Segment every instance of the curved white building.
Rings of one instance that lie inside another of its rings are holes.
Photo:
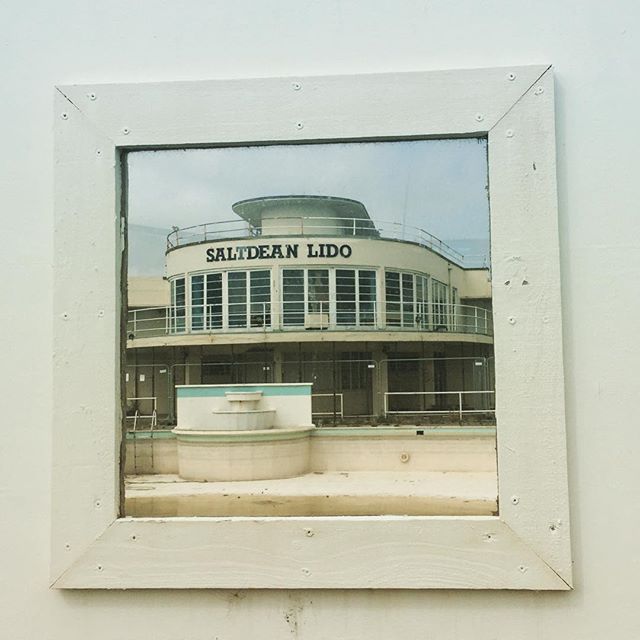
[[[464,257],[427,232],[397,224],[374,224],[363,204],[346,198],[311,196],[276,196],[240,201],[232,206],[238,219],[175,230],[167,238],[165,279],[131,279],[129,288],[127,393],[131,411],[174,422],[174,387],[178,384],[313,382],[313,408],[316,421],[365,422],[404,415],[413,418],[450,412],[460,417],[488,412],[493,408],[492,319],[488,269],[465,268]]]

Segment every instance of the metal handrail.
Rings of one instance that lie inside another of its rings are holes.
[[[402,223],[389,221],[375,221],[359,218],[352,218],[296,216],[269,218],[270,232],[241,220],[230,220],[211,222],[175,229],[167,235],[167,251],[186,245],[217,240],[265,237],[309,236],[324,237],[357,237],[391,239],[415,243],[432,250],[460,264],[464,263],[464,255],[437,237],[423,229]]]
[[[152,410],[151,414],[141,414],[137,407],[133,416],[126,415],[125,420],[133,420],[133,426],[132,431],[136,432],[138,420],[147,418],[150,419],[150,430],[153,431],[157,426],[157,396],[152,396],[148,397],[134,397],[126,398],[128,402],[152,400]]]
[[[340,402],[339,404],[340,406],[339,410],[335,411],[336,416],[344,417],[344,393],[314,393],[311,398],[328,397],[334,397],[339,398]],[[334,416],[334,411],[326,412],[319,412],[315,411],[317,412],[312,412],[312,416]]]
[[[469,305],[458,305],[447,303],[420,303],[410,306],[395,302],[380,304],[375,301],[339,300],[334,298],[327,300],[249,302],[203,305],[153,307],[128,311],[127,338],[181,334],[250,331],[270,332],[292,330],[366,330],[444,332],[463,333],[492,336],[493,332],[491,312],[485,308]]]
[[[461,421],[464,414],[495,413],[495,408],[473,409],[463,409],[463,396],[470,395],[487,394],[494,396],[495,390],[475,390],[473,391],[435,391],[431,392],[425,391],[420,391],[384,392],[384,412],[385,416],[391,414],[409,414],[413,415],[424,414],[437,414],[452,413],[452,409],[422,410],[389,410],[389,397],[394,396],[440,396],[457,396],[458,402],[458,407],[455,411],[458,415]]]

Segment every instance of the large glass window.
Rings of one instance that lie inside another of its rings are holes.
[[[357,306],[356,293],[356,272],[352,269],[336,269],[336,321],[337,325],[345,325],[352,326],[356,325],[356,310]]]
[[[271,325],[271,293],[270,270],[249,271],[250,279],[250,327],[266,327]]]
[[[372,270],[358,270],[358,299],[359,325],[364,326],[372,326],[375,324],[376,312],[376,272]]]
[[[206,274],[206,324],[208,330],[219,329],[223,327],[223,311],[222,288],[222,273]]]
[[[341,268],[331,269],[297,268],[282,270],[282,326],[321,329],[330,327],[333,321],[335,327],[377,327],[377,272],[372,269],[357,269]],[[271,270],[233,271],[226,273],[194,274],[190,279],[190,301],[189,330],[198,331],[228,328],[251,328],[270,327],[272,322],[271,303]],[[386,326],[391,327],[413,328],[446,331],[455,325],[454,306],[457,302],[457,289],[451,292],[453,304],[449,304],[449,294],[447,285],[428,276],[409,272],[386,271],[384,281],[386,301]],[[177,278],[171,282],[172,305],[171,322],[172,332],[186,331],[185,296],[185,278]],[[223,296],[223,284],[226,277],[226,300]]]
[[[222,273],[200,274],[191,276],[191,308],[190,319],[192,331],[202,331],[222,328]]]
[[[428,290],[429,280],[427,276],[415,275],[416,297],[416,323],[419,328],[423,329],[427,329],[429,325],[428,300],[429,300]]]
[[[437,331],[446,331],[448,326],[447,307],[447,285],[434,279],[433,278],[432,283],[433,317],[433,329]]]
[[[204,293],[204,275],[195,275],[191,277],[191,329],[195,331],[204,330],[204,312],[205,308]]]
[[[283,320],[283,325],[288,327],[295,326],[301,327],[304,326],[304,311],[305,307],[304,282],[304,269],[284,269],[282,278]]]
[[[329,269],[309,269],[307,272],[307,312],[322,314],[326,315],[328,323],[329,305]]]
[[[402,312],[402,326],[406,327],[410,327],[414,325],[415,316],[414,307],[414,275],[409,273],[401,273],[401,280]]]
[[[171,324],[171,332],[183,332],[186,328],[186,302],[185,277],[177,278],[171,281],[171,312],[170,316]]]
[[[231,328],[239,328],[247,326],[247,272],[242,271],[228,272],[228,326]]]
[[[336,324],[343,326],[373,326],[375,322],[376,282],[376,272],[371,270],[337,269],[335,273],[336,293]]]
[[[253,271],[232,271],[227,274],[227,323],[229,328],[256,328],[270,326],[271,322],[271,275],[269,270],[257,270]],[[221,323],[222,313],[221,281],[212,282],[211,286],[216,296],[212,305],[213,312],[212,321]],[[220,297],[217,296],[220,290]]]
[[[402,326],[402,318],[400,313],[401,305],[400,274],[396,272],[385,271],[385,288],[386,310],[386,324],[389,326]]]
[[[415,306],[415,291],[414,274],[408,273],[391,272],[387,271],[385,275],[386,321],[388,326],[409,327],[415,326],[416,315]]]
[[[342,269],[284,269],[282,277],[283,325],[289,327],[300,327],[320,329],[328,328],[333,321],[336,326],[375,326],[376,310],[376,270]],[[334,298],[331,298],[331,291],[335,291]]]
[[[386,318],[387,327],[416,327],[421,329],[446,330],[449,323],[449,311],[447,285],[425,275],[402,272],[386,271],[385,276]],[[430,300],[432,302],[431,315],[429,307]]]

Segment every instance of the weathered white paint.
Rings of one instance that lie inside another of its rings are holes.
[[[637,482],[635,405],[638,353],[636,318],[640,312],[634,273],[638,273],[635,191],[637,84],[632,81],[640,46],[632,31],[638,14],[636,2],[584,3],[577,12],[574,4],[545,1],[525,4],[496,0],[478,3],[467,0],[390,3],[373,0],[365,7],[356,3],[201,3],[182,13],[151,2],[113,2],[102,8],[84,8],[63,0],[28,12],[17,1],[3,6],[3,24],[9,25],[3,47],[5,100],[2,105],[5,150],[1,195],[7,241],[0,257],[9,304],[1,320],[8,339],[3,347],[6,425],[12,425],[11,440],[2,450],[2,536],[11,552],[4,555],[2,628],[11,638],[112,639],[116,620],[127,620],[117,631],[121,637],[152,636],[158,640],[244,638],[258,630],[263,638],[302,637],[306,639],[418,637],[537,640],[553,636],[598,640],[614,633],[617,638],[636,639],[640,622],[637,600]],[[550,60],[557,72],[558,164],[569,458],[575,590],[567,593],[436,591],[212,591],[48,592],[49,493],[51,374],[41,362],[51,351],[51,336],[42,323],[51,313],[52,142],[51,85],[61,82],[108,81],[357,72],[499,65]]]

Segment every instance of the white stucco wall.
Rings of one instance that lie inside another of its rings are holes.
[[[640,341],[637,336],[639,256],[637,154],[640,138],[637,116],[640,93],[635,64],[640,55],[636,1],[571,3],[450,0],[387,2],[383,0],[302,2],[296,0],[174,3],[152,1],[95,3],[6,0],[0,7],[3,147],[0,192],[4,242],[2,251],[3,421],[7,437],[0,451],[0,531],[3,552],[0,609],[0,636],[13,639],[92,640],[140,638],[201,640],[247,638],[359,639],[420,638],[494,640],[640,638],[640,610],[637,605],[640,552],[638,548],[640,478],[637,463]],[[51,371],[52,151],[53,85],[57,83],[138,81],[475,67],[552,62],[556,69],[559,203],[564,300],[567,413],[575,588],[572,593],[254,591],[62,592],[48,590]]]
[[[168,306],[170,303],[170,286],[168,281],[160,277],[146,276],[148,277],[133,277],[128,279],[128,302],[130,307],[146,308],[156,306]]]
[[[305,266],[311,268],[342,267],[383,267],[393,270],[405,270],[428,274],[443,283],[448,283],[449,277],[448,265],[451,265],[451,284],[461,290],[461,296],[473,296],[478,293],[473,288],[467,291],[465,273],[463,269],[440,255],[416,244],[394,241],[332,237],[334,238],[295,237],[286,239],[266,238],[255,240],[225,241],[217,243],[199,244],[177,248],[166,255],[166,275],[169,279],[190,272],[238,269],[259,269],[275,267],[283,269]],[[279,245],[286,253],[286,244],[294,245],[298,250],[297,257],[253,259],[240,259],[207,262],[207,250],[219,248],[232,253],[239,247],[266,247],[265,254],[270,255],[273,243]],[[339,247],[346,245],[351,249],[346,258],[340,255],[332,258],[309,257],[308,245],[312,245],[312,254],[319,255],[319,245],[329,243]]]

